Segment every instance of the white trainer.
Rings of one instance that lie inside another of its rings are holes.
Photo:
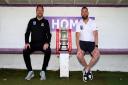
[[[26,77],[25,76],[25,80],[31,80],[34,76],[34,72],[33,71],[29,71]]]
[[[41,77],[40,80],[46,80],[46,78],[45,71],[41,71],[40,74]]]
[[[87,74],[86,70],[81,71],[83,72],[83,81],[86,82],[87,82],[88,78],[88,74]]]

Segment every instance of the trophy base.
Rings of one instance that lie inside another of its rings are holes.
[[[60,45],[60,47],[59,51],[68,51],[68,45]]]

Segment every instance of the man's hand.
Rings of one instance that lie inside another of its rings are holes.
[[[100,56],[100,52],[98,48],[96,46],[92,53],[93,56]]]
[[[29,43],[26,43],[24,47],[25,49],[30,48],[31,48]]]
[[[48,42],[47,44],[46,42],[43,47],[43,50],[46,50],[49,46]]]

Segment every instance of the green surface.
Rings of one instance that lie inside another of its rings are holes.
[[[24,78],[26,75],[26,71],[24,70],[10,70],[0,69],[0,85],[128,85],[128,73],[124,72],[101,72],[99,71],[93,72],[94,76],[94,79],[91,81],[86,82],[86,83],[82,81],[82,73],[80,72],[70,72],[70,78],[68,79],[63,79],[59,78],[59,72],[55,71],[48,71],[47,74],[47,80],[43,81],[39,80],[40,77],[39,74],[40,71],[33,71],[35,72],[35,76],[32,80],[28,81],[24,80]]]

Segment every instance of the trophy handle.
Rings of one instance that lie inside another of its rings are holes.
[[[59,31],[61,30],[57,29],[56,29],[56,53],[59,54],[59,50],[60,46],[59,45],[60,42],[59,37],[60,39],[59,34],[60,32]]]
[[[68,29],[68,44],[69,42],[68,49],[69,53],[71,53],[72,49],[72,33],[71,29]]]

